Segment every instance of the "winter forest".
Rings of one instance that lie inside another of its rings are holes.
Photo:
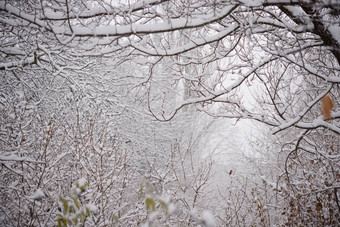
[[[340,226],[340,0],[0,0],[0,226],[203,226]]]

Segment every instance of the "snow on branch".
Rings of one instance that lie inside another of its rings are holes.
[[[22,67],[36,62],[36,60],[35,56],[30,56],[32,57],[25,58],[21,60],[18,60],[5,63],[0,63],[0,70],[5,70],[15,67]]]
[[[93,36],[97,37],[120,36],[126,36],[134,34],[145,34],[167,32],[184,29],[187,29],[205,26],[205,25],[213,23],[222,19],[229,15],[236,7],[235,5],[230,5],[219,12],[215,12],[208,14],[203,14],[198,16],[194,19],[189,17],[174,19],[170,19],[164,22],[159,23],[137,24],[136,23],[125,25],[111,25],[90,27],[86,26],[73,26],[73,32],[67,31],[62,27],[58,27],[56,26],[52,27],[55,34],[71,35],[75,37],[80,36]]]
[[[200,38],[193,40],[191,40],[188,44],[168,50],[159,48],[152,50],[145,48],[135,43],[131,43],[131,46],[137,50],[141,52],[145,53],[151,56],[172,56],[177,55],[181,53],[186,52],[201,46],[214,42],[216,42],[224,38],[234,32],[239,28],[239,25],[235,24],[234,24],[222,31],[217,34],[207,37]]]
[[[273,134],[275,134],[292,126],[299,122],[311,109],[314,105],[322,99],[332,88],[331,84],[326,90],[319,95],[314,100],[307,104],[307,107],[303,110],[293,119],[287,119],[285,123],[283,123],[279,126],[277,130],[275,130]]]
[[[115,7],[108,5],[101,4],[101,5],[89,7],[88,5],[88,9],[83,11],[79,13],[73,12],[69,12],[69,13],[66,17],[65,13],[52,10],[53,9],[45,9],[44,13],[45,17],[42,17],[41,20],[59,20],[82,19],[86,19],[101,16],[108,16],[112,15],[114,16],[118,14],[125,14],[135,12],[151,6],[159,5],[165,2],[167,2],[170,0],[142,0],[144,1],[139,1],[129,6],[125,5],[120,7]]]
[[[29,157],[18,157],[17,155],[11,154],[9,155],[0,155],[0,161],[7,162],[28,162],[39,163],[43,163],[45,162],[37,161]]]
[[[296,125],[296,127],[304,129],[315,129],[321,127],[322,127],[326,128],[335,133],[339,135],[340,135],[340,128],[334,124],[325,121],[320,118],[319,118],[309,123],[302,122],[298,122]],[[338,112],[336,116],[340,115],[339,114]],[[334,116],[333,117],[334,119]]]

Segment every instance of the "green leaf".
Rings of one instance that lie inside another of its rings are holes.
[[[62,217],[58,218],[58,227],[61,227],[62,225],[62,218],[60,218]]]
[[[64,217],[63,220],[62,220],[64,225],[62,225],[66,227],[67,225],[67,221]]]
[[[69,214],[73,213],[77,212],[76,211],[74,207],[75,206],[70,206],[69,209]]]
[[[155,207],[156,207],[155,201],[151,198],[146,198],[146,204],[147,210],[150,210],[155,211]]]
[[[65,214],[67,214],[68,210],[68,204],[67,200],[62,197],[60,197],[61,202],[63,203],[64,213]]]
[[[76,206],[78,210],[80,207],[78,202],[76,198],[73,198],[74,203]]]
[[[142,183],[141,182],[140,187],[139,198],[142,198],[144,195],[144,184]]]
[[[117,224],[119,221],[119,220],[117,216],[115,215],[113,215],[113,219]]]
[[[86,183],[82,186],[80,187],[78,183],[76,185],[77,189],[78,188],[82,191],[84,191],[88,185],[88,183]]]

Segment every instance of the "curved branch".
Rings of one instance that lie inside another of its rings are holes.
[[[277,130],[275,130],[273,134],[277,134],[277,133],[286,129],[296,124],[301,121],[302,118],[311,110],[314,105],[318,102],[331,90],[333,86],[331,84],[327,89],[318,96],[314,100],[307,104],[307,106],[304,110],[300,112],[298,116],[293,119],[287,119],[286,122],[282,123]]]

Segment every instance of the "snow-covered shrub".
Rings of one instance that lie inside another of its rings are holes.
[[[93,213],[97,212],[96,206],[92,204],[88,204],[86,205],[81,202],[80,197],[82,196],[81,193],[85,191],[88,184],[84,179],[79,179],[77,183],[71,190],[72,198],[65,198],[61,195],[59,205],[61,210],[62,210],[59,214],[58,223],[58,227],[74,226],[81,225],[85,225],[86,219],[88,217]]]

